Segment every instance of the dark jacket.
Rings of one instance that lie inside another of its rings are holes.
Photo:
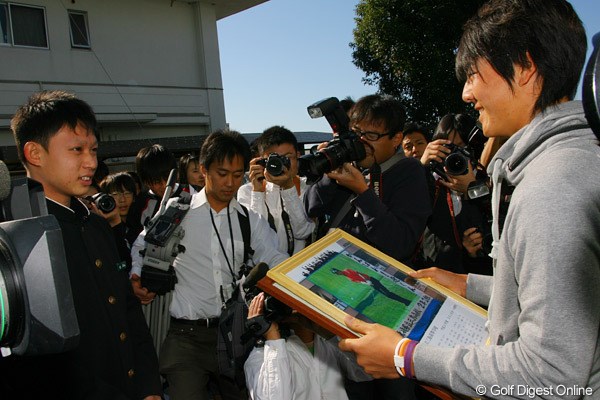
[[[328,216],[331,221],[347,201],[351,201],[352,206],[340,223],[338,227],[373,246],[396,259],[408,263],[415,252],[419,240],[425,227],[427,219],[431,212],[431,206],[424,167],[415,159],[396,156],[399,160],[381,174],[381,183],[379,197],[372,188],[358,195],[325,176],[319,181],[307,189],[305,196],[305,205],[309,218]]]
[[[79,346],[65,354],[25,358],[13,357],[6,366],[11,378],[3,382],[2,395],[9,399],[33,398],[37,394],[53,399],[141,399],[149,395],[162,393],[156,353],[138,299],[134,295],[126,275],[118,270],[122,267],[111,228],[104,219],[94,214],[89,214],[85,206],[75,198],[71,200],[71,210],[51,201],[47,201],[49,213],[56,217],[61,227],[75,308],[80,330]]]

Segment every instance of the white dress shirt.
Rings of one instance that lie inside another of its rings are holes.
[[[204,189],[192,196],[189,210],[181,223],[185,234],[180,243],[186,250],[178,254],[173,264],[176,272],[178,281],[175,287],[170,308],[171,317],[195,320],[195,319],[216,317],[220,315],[222,303],[220,288],[223,287],[225,299],[231,296],[233,278],[227,262],[228,258],[236,277],[243,262],[244,244],[237,213],[244,213],[238,202],[233,198],[228,207],[217,213],[211,209]],[[251,246],[254,251],[252,258],[254,263],[264,262],[273,267],[285,260],[287,255],[277,251],[277,237],[266,221],[250,210],[249,217],[251,237]],[[133,265],[131,273],[141,275],[142,258],[138,251],[144,248],[144,230],[132,245],[132,257]],[[218,230],[218,236],[213,227],[209,210],[212,211],[214,222]],[[219,242],[219,236],[226,253],[226,258]],[[231,231],[227,215],[230,211]],[[233,254],[230,231],[233,236]]]
[[[292,335],[288,339],[266,340],[263,348],[253,348],[244,366],[247,386],[252,400],[313,400],[317,399],[332,400],[348,400],[344,385],[344,376],[356,381],[364,381],[372,379],[348,354],[341,352],[334,342],[330,343],[316,334],[314,341],[314,357],[298,336]]]
[[[264,192],[253,191],[251,182],[244,185],[238,190],[238,201],[249,209],[254,211],[260,215],[267,221],[269,211],[273,217],[277,233],[279,244],[278,250],[283,253],[288,253],[288,243],[286,230],[283,219],[281,217],[283,209],[288,213],[292,230],[294,241],[294,246],[293,255],[305,247],[305,239],[310,236],[316,225],[307,215],[302,201],[306,187],[306,178],[300,178],[300,196],[295,185],[288,189],[283,189],[279,186],[269,182],[266,183]]]

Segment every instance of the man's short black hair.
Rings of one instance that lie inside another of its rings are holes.
[[[403,128],[403,132],[404,136],[417,132],[417,133],[421,133],[427,142],[431,142],[431,135],[429,131],[425,126],[420,124],[416,122],[407,122],[404,126]]]
[[[267,149],[274,146],[278,146],[282,144],[292,144],[297,151],[298,145],[297,139],[293,133],[285,127],[281,126],[272,126],[264,131],[262,135],[257,139],[259,154],[263,154]]]
[[[363,122],[375,124],[383,124],[390,137],[402,131],[404,125],[406,121],[406,115],[405,110],[401,102],[391,96],[383,95],[369,95],[359,99],[350,111],[350,126]]]
[[[121,192],[126,191],[130,192],[135,195],[136,191],[136,184],[134,179],[129,173],[125,172],[119,172],[107,175],[100,183],[100,191],[106,193]]]
[[[208,171],[214,162],[222,163],[226,159],[232,161],[235,156],[241,156],[244,163],[244,171],[248,171],[248,166],[250,159],[250,147],[247,141],[239,132],[226,129],[213,132],[206,138],[202,145],[200,153],[200,162]]]
[[[140,177],[140,178],[145,185],[167,181],[171,170],[177,168],[177,161],[171,152],[165,147],[159,144],[153,144],[153,145],[140,149],[136,157],[136,170]]]
[[[25,167],[26,161],[24,154],[24,145],[28,142],[40,143],[46,151],[50,140],[65,124],[74,130],[79,122],[95,134],[97,122],[92,108],[84,101],[76,98],[74,94],[63,91],[41,91],[30,96],[27,103],[18,108],[11,122],[11,127],[15,140],[19,158]]]
[[[535,107],[535,111],[542,111],[563,98],[573,99],[576,93],[577,87],[586,56],[587,42],[585,31],[581,21],[570,4],[564,0],[492,0],[483,5],[476,14],[465,25],[456,58],[455,72],[460,81],[466,81],[469,75],[475,72],[477,59],[486,59],[511,87],[514,74],[513,64],[529,67],[528,53],[535,64],[543,86]]]

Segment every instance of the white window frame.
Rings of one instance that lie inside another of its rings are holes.
[[[1,43],[0,45],[7,46],[17,47],[21,48],[42,49],[49,49],[49,41],[48,28],[47,17],[45,7],[41,6],[20,3],[4,1],[0,1],[0,5],[5,5],[7,9],[8,22],[9,28],[9,43]],[[13,25],[12,16],[11,6],[15,6],[24,7],[42,10],[44,23],[44,30],[45,34],[46,46],[32,46],[17,44],[15,44],[14,39]]]
[[[71,43],[71,48],[84,49],[91,49],[91,42],[89,26],[88,15],[87,11],[75,10],[67,10],[68,12],[69,31]],[[85,28],[85,36],[87,40],[88,44],[87,45],[75,44],[74,42],[71,15],[79,15],[83,16]]]

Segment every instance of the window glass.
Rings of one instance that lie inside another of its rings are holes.
[[[10,12],[12,25],[13,41],[13,45],[48,48],[45,20],[44,9],[12,4],[10,4]]]
[[[87,21],[87,14],[82,12],[69,11],[69,17],[71,37],[71,41],[72,47],[78,47],[89,48],[90,46],[88,30]]]
[[[10,30],[8,16],[8,9],[6,4],[0,3],[0,44],[10,44]]]

